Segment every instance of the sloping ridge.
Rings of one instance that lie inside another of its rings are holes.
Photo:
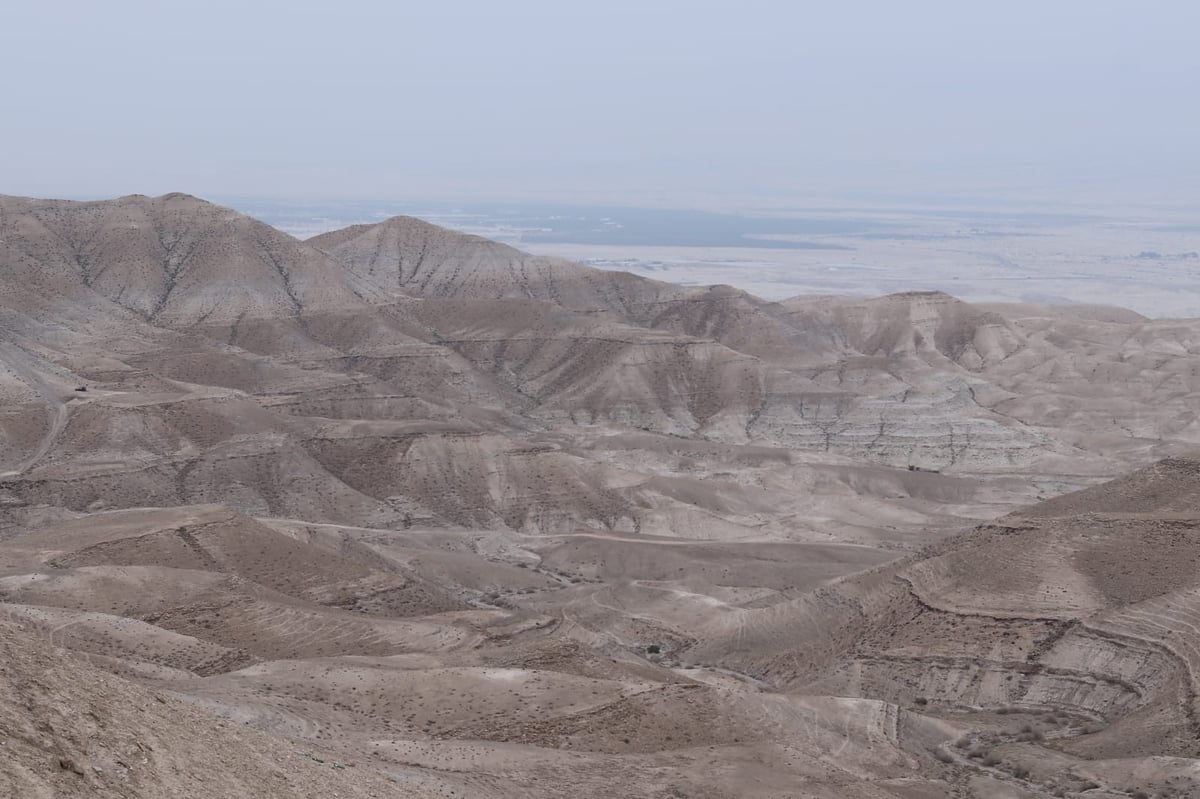
[[[133,511],[118,511],[100,518],[119,533],[106,535],[93,542],[81,541],[74,550],[53,558],[52,566],[63,568],[115,565],[149,566],[176,569],[191,569],[238,576],[283,593],[303,597],[310,591],[333,584],[367,579],[373,570],[366,564],[291,538],[253,519],[219,505],[194,508],[181,507],[152,513]],[[69,539],[69,525],[57,535],[61,539]],[[371,564],[377,571],[381,564]]]
[[[1143,469],[1104,484],[1050,499],[1014,513],[1012,517],[1037,518],[1063,517],[1080,514],[1156,514],[1165,518],[1175,514],[1200,516],[1200,453],[1193,457],[1168,458]]]
[[[787,318],[798,326],[836,331],[856,351],[866,356],[911,354],[924,357],[939,356],[971,370],[977,370],[1007,358],[1023,346],[1023,336],[999,313],[984,310],[939,291],[914,291],[865,300],[842,298],[794,298],[780,304],[790,312]]]
[[[154,198],[134,195],[108,201],[86,202],[0,197],[0,259],[11,277],[30,276],[49,289],[66,296],[81,285],[150,321],[170,327],[227,324],[244,317],[261,318],[350,308],[383,300],[371,287],[321,252],[263,223],[232,210],[178,192]]]
[[[1104,724],[1062,729],[1062,750],[1088,759],[1173,754],[1195,757],[1200,721],[1200,526],[1200,460],[1177,458],[1163,461],[1106,484],[1048,501],[932,547],[921,557],[894,568],[901,588],[892,592],[890,618],[859,639],[852,657],[826,688],[899,699],[922,695],[943,703],[1036,714],[1049,710],[1104,720]]]
[[[913,612],[1005,626],[1063,628],[1093,619],[1111,618],[1143,603],[1170,603],[1172,597],[1191,598],[1200,586],[1200,501],[1195,492],[1200,460],[1168,459],[1103,485],[1066,495],[961,533],[894,562],[774,607],[744,611],[731,631],[721,619],[714,623],[714,635],[697,652],[707,658],[725,646],[732,664],[764,671],[781,652],[797,666],[812,661],[827,669],[835,659],[871,650],[871,638],[886,637],[889,650],[920,651],[936,647],[927,640],[910,638],[897,620]],[[1106,493],[1122,495],[1141,512],[1126,514],[1068,514],[1048,512],[1069,502],[1081,503]],[[951,625],[935,632],[940,645],[953,640],[967,655],[974,647],[986,651],[994,645],[969,629],[950,630]],[[831,651],[812,652],[812,636],[823,637],[835,627],[840,641]],[[742,644],[753,632],[757,655]],[[1175,630],[1175,636],[1193,636],[1199,628]],[[1034,659],[1046,652],[1021,653]]]
[[[530,255],[509,246],[477,236],[456,232],[410,217],[399,216],[377,224],[354,226],[310,238],[305,242],[322,251],[377,287],[432,298],[492,299],[517,297],[544,300],[576,309],[615,309],[628,312],[642,305],[683,296],[687,290],[627,273],[595,269],[563,259]]]
[[[831,338],[822,330],[816,332],[788,322],[785,309],[729,286],[689,288],[665,283],[627,272],[599,269],[559,258],[532,255],[496,241],[443,228],[416,218],[399,216],[377,224],[351,226],[306,240],[380,290],[405,293],[430,299],[490,302],[499,299],[532,299],[583,312],[608,312],[609,317],[629,324],[712,340],[753,355],[794,359],[798,353],[828,352]]]
[[[0,731],[4,745],[4,766],[0,771],[0,795],[30,799],[62,799],[69,797],[144,799],[210,799],[214,797],[378,797],[394,795],[395,786],[355,770],[338,770],[267,735],[219,721],[186,704],[95,669],[10,622],[0,620]]]

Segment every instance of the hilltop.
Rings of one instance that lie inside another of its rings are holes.
[[[178,194],[84,203],[0,197],[0,615],[13,730],[23,730],[9,781],[19,795],[195,796],[202,773],[221,772],[218,795],[493,796],[881,797],[1103,795],[1190,789],[1195,735],[1192,610],[1200,416],[1200,320],[1152,320],[1112,308],[970,304],[940,292],[767,301],[728,286],[683,287],[540,256],[403,217],[299,240],[230,209]],[[145,764],[129,760],[135,740],[154,747]]]

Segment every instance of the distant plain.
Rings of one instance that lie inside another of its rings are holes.
[[[770,300],[817,294],[869,297],[910,290],[941,290],[969,302],[999,302],[1119,305],[1152,318],[1200,316],[1200,215],[1186,210],[1113,206],[959,206],[932,197],[928,202],[828,203],[735,212],[547,204],[484,204],[359,202],[310,203],[233,199],[228,204],[302,238],[360,222],[374,222],[401,213],[507,243],[536,254],[551,255],[684,285],[729,284]]]

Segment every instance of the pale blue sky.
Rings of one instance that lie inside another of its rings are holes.
[[[837,190],[934,191],[1003,185],[1041,189],[1126,181],[1147,191],[1180,194],[1197,185],[1200,118],[1200,4],[1190,0],[1107,0],[840,2],[621,0],[593,3],[540,0],[409,2],[170,2],[69,0],[55,3],[6,3],[0,13],[0,62],[4,84],[0,125],[0,193],[58,196],[167,192],[312,198],[543,198],[681,202],[695,196],[809,196]]]

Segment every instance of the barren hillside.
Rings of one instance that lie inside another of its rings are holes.
[[[235,212],[183,195],[86,203],[0,198],[0,610],[14,757],[4,773],[13,796],[424,795],[450,797],[947,797],[1188,795],[1197,763],[1193,625],[1200,434],[1200,320],[1151,320],[1117,309],[970,305],[942,293],[916,292],[867,300],[816,296],[772,304],[728,287],[684,288],[549,259],[403,217],[300,241]]]
[[[0,623],[0,729],[4,737],[4,765],[0,772],[0,789],[4,796],[25,798],[171,796],[199,799],[240,796],[273,797],[383,797],[396,795],[397,786],[374,772],[334,760],[318,747],[302,751],[292,744],[197,710],[189,703],[149,690],[93,667],[48,644],[32,631],[6,621]]]

